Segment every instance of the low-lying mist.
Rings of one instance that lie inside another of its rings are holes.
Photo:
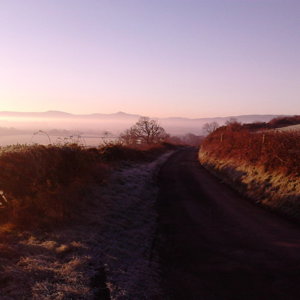
[[[105,139],[116,139],[125,130],[131,127],[141,116],[129,114],[121,112],[113,114],[103,114],[75,115],[62,112],[50,111],[51,112],[31,113],[7,112],[0,112],[0,145],[18,144],[29,144],[34,143],[49,144],[49,139],[54,143],[60,143],[66,138],[71,136],[77,142],[76,138],[83,138],[86,145],[93,146],[97,145]],[[216,122],[222,126],[230,117],[217,118],[201,118],[197,119],[181,118],[171,118],[157,119],[159,123],[165,130],[169,134],[173,136],[181,136],[190,133],[197,135],[204,135],[203,125],[208,122]],[[245,123],[256,121],[268,121],[274,117],[274,115],[252,115],[250,116],[240,116],[234,117],[239,121]]]

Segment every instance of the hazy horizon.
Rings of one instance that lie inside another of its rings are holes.
[[[90,115],[70,115],[66,112],[55,111],[35,113],[4,113],[0,111],[0,137],[1,135],[0,145],[6,143],[7,140],[16,143],[20,141],[14,138],[18,136],[22,141],[31,140],[31,135],[37,131],[42,130],[54,135],[72,135],[75,131],[85,135],[91,135],[101,136],[105,131],[110,132],[113,136],[117,137],[120,133],[129,128],[137,122],[140,116],[131,114],[122,113],[108,114],[101,114],[94,116],[95,113]],[[258,121],[263,122],[267,122],[278,115],[245,115],[243,116],[235,116],[189,119],[190,118],[154,118],[169,134],[178,136],[193,133],[191,134],[202,135],[206,133],[202,126],[207,122],[216,122],[221,126],[232,117],[235,117],[239,122],[248,123]],[[69,131],[64,134],[64,130]],[[9,136],[6,138],[3,136]]]
[[[182,115],[167,115],[163,117],[161,117],[154,115],[148,115],[140,113],[134,113],[127,111],[121,111],[107,112],[109,113],[99,111],[80,113],[81,112],[74,113],[69,111],[55,110],[56,109],[52,110],[48,109],[50,110],[38,111],[39,110],[31,111],[25,111],[27,110],[22,111],[4,110],[0,110],[0,114],[3,113],[9,113],[34,114],[61,113],[66,114],[72,116],[87,116],[98,115],[111,116],[109,115],[115,116],[119,114],[121,115],[130,116],[145,116],[150,118],[159,119],[164,119],[177,118],[188,119],[195,120],[193,119],[218,118],[224,118],[242,116],[250,116],[255,115],[260,116],[271,115],[269,116],[286,115],[298,115],[296,114],[284,114],[260,113],[248,114],[248,113],[237,115],[211,115],[203,117],[204,116],[194,117],[189,117]],[[1,119],[5,118],[0,115],[0,119]]]

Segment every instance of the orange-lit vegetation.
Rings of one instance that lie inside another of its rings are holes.
[[[36,225],[40,223],[51,223],[68,219],[80,211],[80,205],[84,205],[82,201],[82,196],[89,184],[95,181],[100,184],[107,179],[112,164],[121,161],[149,161],[173,146],[166,144],[160,144],[135,147],[127,147],[120,144],[107,145],[97,148],[87,148],[74,144],[59,146],[45,146],[39,145],[27,146],[21,145],[2,148],[0,155],[0,180],[1,202],[0,211],[2,219],[7,218],[22,224]]]
[[[202,145],[202,151],[206,152],[221,159],[233,159],[239,162],[243,162],[246,161],[252,165],[263,166],[266,171],[274,171],[286,174],[300,174],[300,132],[276,132],[272,131],[256,132],[254,133],[249,131],[238,124],[233,124],[231,125],[217,130],[206,138]]]
[[[271,130],[257,130],[257,124],[250,124],[244,125],[234,122],[216,130],[205,139],[201,147],[199,155],[201,163],[206,166],[233,186],[255,201],[279,210],[284,212],[292,216],[300,217],[300,132],[282,132]],[[269,122],[271,124],[282,125],[282,121],[276,119]]]
[[[83,186],[88,180],[97,179],[100,183],[105,178],[107,171],[107,167],[100,161],[100,155],[97,150],[91,149],[84,149],[76,145],[68,146],[44,146],[36,145],[34,146],[16,146],[3,149],[0,156],[0,165],[1,169],[0,180],[0,188],[3,193],[2,203],[7,209],[9,216],[23,223],[35,223],[36,218],[47,220],[52,219],[63,219],[70,215],[77,209],[80,202],[80,195]]]

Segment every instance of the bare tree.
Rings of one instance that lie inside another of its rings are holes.
[[[141,117],[135,125],[128,129],[120,135],[121,141],[126,144],[153,144],[163,142],[168,136],[163,128],[159,125],[157,121],[146,117]]]
[[[209,134],[216,130],[219,126],[220,125],[216,122],[212,122],[210,123],[205,123],[202,128],[206,133],[207,131],[207,134]]]

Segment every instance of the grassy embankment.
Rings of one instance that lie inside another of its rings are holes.
[[[201,147],[199,154],[200,161],[203,165],[243,194],[256,202],[296,219],[300,220],[300,132],[286,132],[271,130],[259,130],[259,124],[243,126],[237,123],[233,123],[218,129],[206,138]],[[256,130],[251,130],[251,128],[256,128]]]

